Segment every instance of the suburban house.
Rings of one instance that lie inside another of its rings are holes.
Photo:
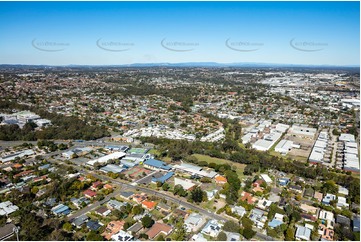
[[[296,240],[303,240],[310,241],[311,235],[311,231],[312,233],[311,229],[308,228],[303,226],[298,226],[296,232],[295,236]]]
[[[74,205],[75,206],[79,209],[83,207],[83,205],[86,205],[90,203],[90,200],[88,198],[84,197],[79,197],[81,198],[76,199],[78,198],[72,198],[71,201]]]
[[[330,205],[330,202],[334,200],[336,200],[336,196],[332,194],[326,194],[326,196],[322,199],[322,203],[328,205]]]
[[[108,240],[110,240],[112,235],[116,234],[117,233],[121,230],[122,230],[125,223],[125,221],[112,221],[110,222],[109,222],[105,230],[101,235]]]
[[[334,231],[331,229],[327,228],[324,224],[320,224],[318,229],[318,233],[321,237],[321,241],[334,241]]]
[[[223,225],[218,222],[219,221],[212,219],[214,220],[209,220],[207,224],[204,227],[201,232],[202,233],[208,235],[212,237],[217,237],[220,232],[221,232]]]
[[[148,210],[153,210],[155,208],[157,203],[152,201],[150,201],[146,200],[142,202],[142,207]]]
[[[143,230],[143,226],[142,223],[138,222],[136,222],[136,223],[132,225],[132,226],[127,229],[127,232],[134,233],[138,233],[142,228]]]
[[[132,199],[139,204],[140,204],[147,199],[147,198],[146,194],[142,193],[143,194],[137,194],[133,195]]]
[[[232,206],[231,209],[232,213],[239,215],[241,217],[245,216],[243,215],[246,214],[246,209],[244,207],[240,206]]]
[[[256,208],[252,210],[250,215],[249,217],[254,223],[258,228],[262,229],[264,226],[267,219],[267,217],[265,215],[265,211]]]
[[[243,191],[241,194],[241,199],[242,201],[246,201],[249,204],[254,204],[257,200],[257,198],[253,197],[252,194],[251,194],[247,192]]]
[[[323,198],[323,194],[319,192],[315,191],[314,196],[313,197],[320,202],[321,202]]]
[[[89,189],[86,190],[82,193],[88,198],[92,198],[96,196],[97,194],[97,193]]]
[[[89,217],[86,215],[84,214],[80,216],[73,220],[72,225],[73,225],[78,228],[79,228],[88,221]]]
[[[227,179],[223,176],[219,175],[216,175],[215,178],[214,178],[217,184],[223,184],[227,183]]]
[[[15,205],[14,206],[12,202],[8,201],[0,203],[0,216],[4,215],[8,215],[18,210],[19,208],[19,207]]]
[[[145,233],[147,234],[149,239],[153,239],[159,235],[161,233],[165,235],[166,236],[172,231],[172,227],[168,225],[161,223],[157,222]]]
[[[96,231],[101,227],[104,225],[101,224],[97,221],[93,220],[89,220],[86,225],[89,230]]]
[[[319,219],[325,222],[326,222],[327,229],[328,228],[333,229],[334,225],[334,220],[335,222],[334,215],[332,212],[324,210],[321,210],[319,214]]]
[[[283,222],[284,215],[277,213],[276,213],[273,219],[268,224],[269,227],[274,228],[284,223]]]
[[[93,183],[90,189],[97,191],[98,189],[102,188],[103,185],[101,181],[97,181]]]
[[[134,193],[129,191],[124,191],[120,192],[120,197],[126,200],[129,200],[133,197]]]
[[[197,227],[205,222],[200,214],[196,213],[192,213],[184,220],[184,224],[186,228],[187,232],[194,232]]]
[[[111,237],[111,239],[114,241],[129,241],[133,240],[133,236],[130,234],[122,230],[121,230],[119,231],[115,234],[114,233]]]
[[[113,210],[115,209],[120,210],[122,206],[126,205],[125,204],[116,200],[110,200],[106,203],[108,204],[106,205],[108,209]]]
[[[62,215],[68,215],[71,211],[69,207],[65,205],[61,204],[60,204],[56,206],[51,209],[51,210],[54,214],[59,216]]]
[[[258,201],[257,206],[259,208],[265,210],[269,208],[269,207],[272,203],[272,201],[270,201],[264,198],[262,198],[262,199]]]
[[[107,207],[102,206],[100,207],[99,208],[95,210],[95,213],[101,216],[105,216],[104,217],[110,214],[111,213],[111,209],[110,211]]]
[[[272,183],[272,179],[266,174],[262,174],[260,175],[263,180],[268,184],[271,184]]]

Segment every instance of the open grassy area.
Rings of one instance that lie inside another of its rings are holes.
[[[228,164],[232,166],[230,167],[236,167],[236,171],[239,177],[244,177],[243,172],[246,165],[230,161],[230,160],[215,158],[205,155],[197,154],[192,155],[198,159],[198,160],[202,160],[208,162],[208,163],[223,164]]]

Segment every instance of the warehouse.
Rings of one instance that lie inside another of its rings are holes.
[[[265,136],[264,139],[258,140],[252,145],[252,148],[257,149],[255,150],[265,151],[269,150],[277,141],[278,140],[281,138],[282,134],[283,133],[275,132],[271,132],[271,133]]]
[[[106,173],[110,172],[115,173],[120,173],[125,170],[127,169],[121,167],[118,165],[113,164],[109,164],[105,166],[100,169],[100,171],[102,171]]]
[[[179,164],[181,165],[174,165],[174,168],[181,171],[194,175],[199,175],[197,176],[212,178],[216,176],[217,174],[216,172],[212,171],[208,172],[203,170],[203,168],[201,167],[190,164],[184,163]]]
[[[153,169],[154,169],[171,170],[171,166],[167,165],[163,162],[158,160],[152,159],[150,159],[148,160],[143,163],[146,168]]]
[[[286,154],[291,150],[293,146],[293,142],[288,140],[281,140],[277,145],[275,148],[275,151],[283,154]]]
[[[118,159],[123,157],[127,154],[123,152],[115,152],[104,156],[97,159],[91,160],[86,163],[91,166],[92,166],[96,163],[104,164],[105,163],[110,160],[114,159]]]

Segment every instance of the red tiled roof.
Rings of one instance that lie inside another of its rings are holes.
[[[166,234],[169,234],[172,229],[172,227],[168,225],[161,223],[156,223],[145,233],[148,235],[149,239],[151,239],[155,238],[158,234],[162,232]]]
[[[148,209],[152,209],[156,206],[156,202],[145,200],[147,201],[143,201],[142,204],[144,206]]]
[[[87,196],[92,197],[96,196],[97,193],[93,191],[88,189],[89,190],[86,190],[82,193]]]

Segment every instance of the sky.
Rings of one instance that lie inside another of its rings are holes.
[[[360,65],[360,2],[354,2],[0,2],[0,64],[66,65],[70,64],[87,65],[116,65],[138,63],[157,63],[204,62],[237,63],[243,62],[316,65]]]

